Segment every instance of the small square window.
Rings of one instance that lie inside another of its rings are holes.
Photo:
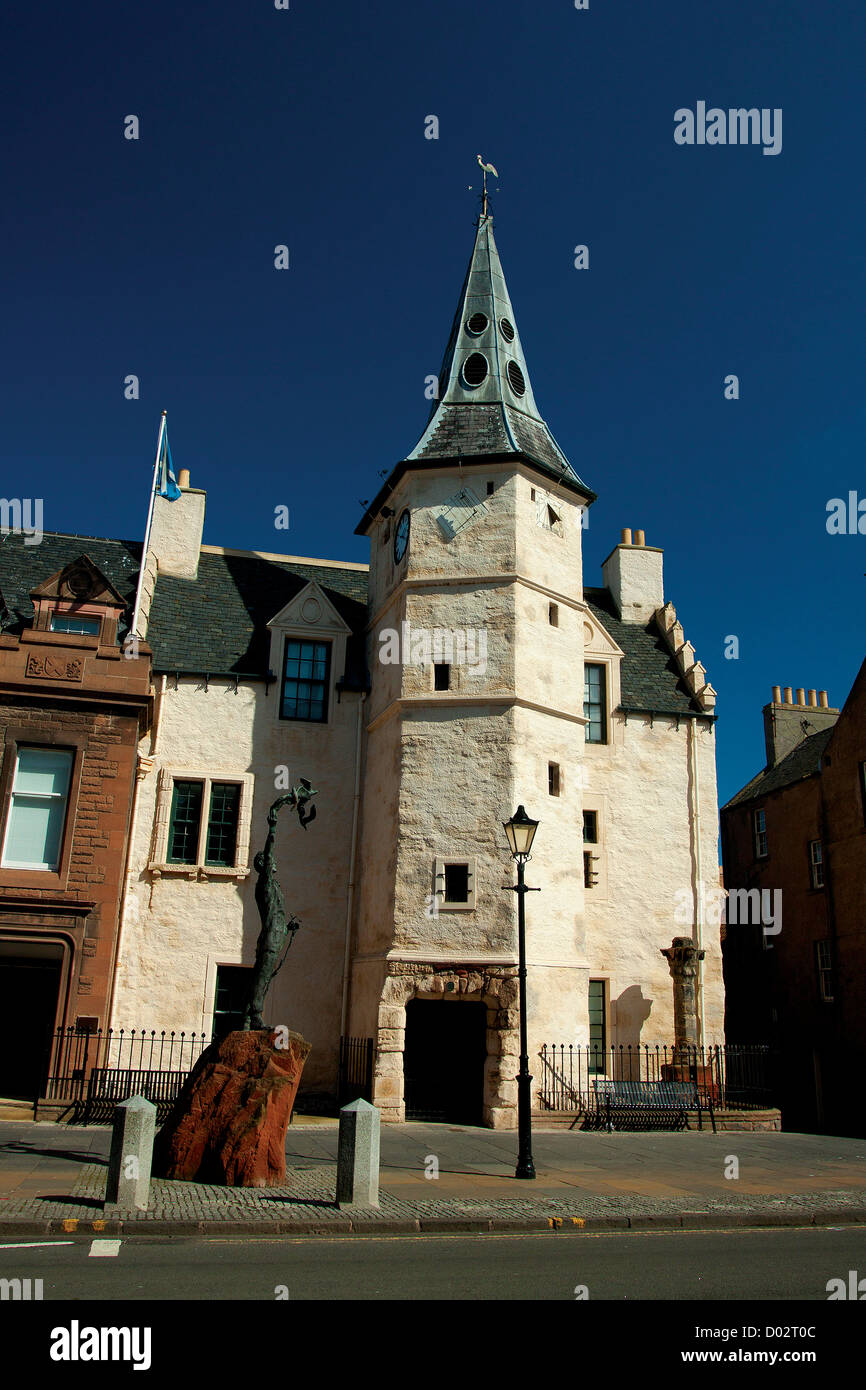
[[[446,691],[450,689],[450,674],[451,668],[449,663],[434,663],[434,689],[438,691]]]
[[[550,795],[557,797],[560,795],[560,765],[551,761],[548,765],[548,790]]]
[[[435,859],[434,868],[434,898],[437,904],[437,911],[447,910],[460,911],[472,910],[476,907],[475,858],[454,855]]]
[[[555,627],[559,627],[559,606],[554,603],[549,604],[548,614],[549,624]]]
[[[486,492],[488,496],[493,494],[495,490],[495,483],[492,481],[488,481],[486,485]]]
[[[445,865],[445,903],[466,903],[469,899],[469,868],[468,863],[454,863]]]

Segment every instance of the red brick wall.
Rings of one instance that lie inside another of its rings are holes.
[[[138,741],[150,718],[150,650],[143,643],[138,657],[126,660],[117,649],[87,650],[82,679],[43,684],[27,676],[27,633],[19,643],[7,636],[0,640],[0,835],[5,828],[18,743],[73,748],[74,753],[60,863],[56,873],[0,868],[0,936],[8,953],[14,953],[16,943],[49,940],[63,945],[64,963],[56,1023],[66,1025],[83,1016],[107,1024],[135,785]]]

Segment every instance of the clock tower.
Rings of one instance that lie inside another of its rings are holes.
[[[588,981],[583,912],[584,631],[581,537],[592,493],[571,466],[539,411],[487,210],[479,220],[428,423],[417,445],[392,471],[356,529],[371,540],[368,657],[372,683],[365,714],[366,735],[348,1033],[375,1038],[374,1099],[386,1119],[428,1118],[515,1128],[518,1057],[516,894],[504,890],[515,880],[502,825],[521,802],[540,825],[526,881],[542,891],[529,899],[527,916],[528,1016],[530,1069],[544,1040],[588,1042]]]

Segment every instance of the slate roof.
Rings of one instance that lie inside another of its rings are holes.
[[[267,675],[270,635],[266,624],[311,580],[315,580],[352,631],[347,647],[347,684],[363,687],[366,681],[364,655],[367,571],[270,559],[248,555],[201,552],[197,581],[161,576],[157,581],[147,638],[154,652],[154,669],[162,673]],[[127,622],[134,604],[142,543],[47,533],[39,545],[24,546],[23,537],[9,533],[0,539],[0,629],[16,633],[32,621],[33,609],[28,592],[83,553],[88,555],[128,604]]]
[[[582,482],[554,438],[535,401],[526,360],[494,236],[491,215],[479,217],[473,249],[438,378],[439,397],[434,400],[425,430],[406,461],[497,456],[523,456],[546,472],[594,499],[595,494]],[[463,372],[470,360],[483,361],[482,378],[470,386]]]
[[[32,590],[81,555],[86,554],[111,583],[131,610],[134,603],[142,547],[141,543],[46,532],[38,545],[26,545],[22,536],[10,532],[0,536],[0,593],[3,601],[0,605],[0,629],[15,633],[31,623],[34,611],[29,595]]]
[[[722,809],[726,810],[763,797],[816,774],[820,771],[821,759],[833,733],[835,725],[808,736],[780,761],[774,766],[763,770],[730,799]]]
[[[230,674],[267,676],[270,634],[266,624],[311,580],[317,581],[352,633],[347,646],[346,684],[354,688],[366,687],[365,650],[367,571],[235,553],[212,553],[202,550],[196,581],[163,576],[158,579],[147,632],[156,671],[183,674]],[[14,633],[31,622],[33,614],[29,591],[83,553],[88,555],[133,609],[141,548],[140,542],[46,533],[40,545],[24,546],[23,537],[10,534],[0,538],[0,628]],[[584,595],[590,611],[624,653],[621,675],[621,709],[674,715],[701,712],[679,676],[674,660],[653,627],[620,622],[607,589],[587,588]]]
[[[158,579],[148,627],[148,640],[154,648],[154,665],[156,670],[172,672],[267,674],[270,638],[267,624],[311,580],[315,580],[352,631],[347,653],[347,674],[351,684],[364,684],[364,635],[366,623],[367,571],[274,560],[253,555],[201,553],[196,581],[164,576]]]
[[[618,617],[608,589],[584,588],[584,597],[589,610],[625,654],[621,667],[621,699],[619,707],[626,711],[630,710],[673,715],[704,713],[683,682],[675,660],[652,622],[645,625],[622,622]]]

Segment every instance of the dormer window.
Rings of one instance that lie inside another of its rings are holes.
[[[127,602],[87,555],[81,555],[29,592],[35,611],[33,626],[38,631],[61,635],[96,638],[99,644],[107,648],[116,643],[118,626]]]

